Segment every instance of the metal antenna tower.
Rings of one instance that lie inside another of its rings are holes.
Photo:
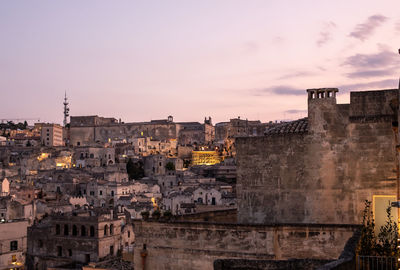
[[[69,108],[68,106],[69,104],[67,100],[68,100],[66,95],[66,91],[65,90],[64,104],[63,102],[64,108],[64,117],[63,126],[65,127],[67,123],[67,118],[69,115]]]

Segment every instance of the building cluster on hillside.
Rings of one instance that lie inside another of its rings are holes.
[[[125,123],[120,120],[95,116],[72,116],[66,126],[50,123],[36,123],[32,126],[9,122],[0,124],[0,269],[24,268],[33,269],[79,268],[87,264],[94,267],[110,260],[110,265],[128,265],[133,263],[133,245],[136,239],[131,221],[151,217],[178,217],[196,213],[206,213],[212,211],[236,209],[236,185],[235,140],[240,135],[256,136],[264,134],[271,125],[237,118],[214,126],[210,117],[204,119],[204,123],[194,122],[174,122],[172,115],[166,119],[135,123]]]
[[[289,266],[293,269],[312,269],[338,258],[348,239],[356,239],[366,199],[372,201],[377,229],[386,222],[385,210],[391,202],[396,202],[400,180],[398,146],[399,90],[350,92],[350,104],[336,104],[336,88],[308,89],[308,117],[291,122],[265,123],[237,118],[214,126],[210,117],[202,122],[174,122],[171,115],[166,119],[135,123],[125,123],[120,120],[95,116],[72,116],[65,126],[45,123],[32,126],[8,123],[1,126],[0,159],[0,269],[26,268],[31,269],[128,269],[205,269],[224,269],[224,265],[244,269],[259,265],[259,269],[281,269]]]

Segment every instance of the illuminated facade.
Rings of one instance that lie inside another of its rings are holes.
[[[217,151],[192,151],[192,165],[213,165],[221,162],[221,157],[219,156]]]

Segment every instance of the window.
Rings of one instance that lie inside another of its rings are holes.
[[[11,260],[13,263],[17,261],[17,259],[16,255],[12,255],[12,260]]]
[[[67,236],[69,235],[69,228],[67,224],[65,224],[64,227],[64,235]]]
[[[114,226],[112,223],[110,226],[110,235],[113,235],[114,231]]]
[[[114,191],[111,191],[111,196],[114,196]]]
[[[18,241],[11,241],[10,244],[10,251],[18,250]]]
[[[72,235],[75,236],[77,236],[78,232],[77,231],[77,226],[75,225],[73,225],[72,231]]]
[[[99,195],[102,195],[102,190],[100,190],[99,193]]]
[[[94,226],[90,226],[90,237],[94,237],[95,235],[95,230]]]
[[[114,246],[112,246],[114,245],[110,246],[110,255],[113,255],[114,253]]]
[[[80,142],[77,142],[77,146],[80,146]]]
[[[83,224],[81,227],[81,236],[86,236],[86,228]]]
[[[61,246],[57,246],[57,256],[61,257],[62,255],[62,247]]]
[[[56,226],[56,235],[60,235],[60,226],[58,223]]]
[[[43,246],[43,241],[41,240],[38,241],[38,245],[41,249]]]
[[[130,231],[128,231],[128,238],[130,238]]]
[[[89,263],[90,261],[90,254],[85,254],[85,259],[86,263]]]
[[[68,254],[70,258],[72,255],[72,250],[70,249],[68,249]]]
[[[108,233],[108,225],[105,225],[104,228],[104,235],[106,236]]]

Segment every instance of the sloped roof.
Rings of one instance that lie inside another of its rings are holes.
[[[264,132],[264,135],[285,134],[300,133],[304,133],[308,132],[308,118],[304,118],[293,121],[282,123],[268,129]]]

